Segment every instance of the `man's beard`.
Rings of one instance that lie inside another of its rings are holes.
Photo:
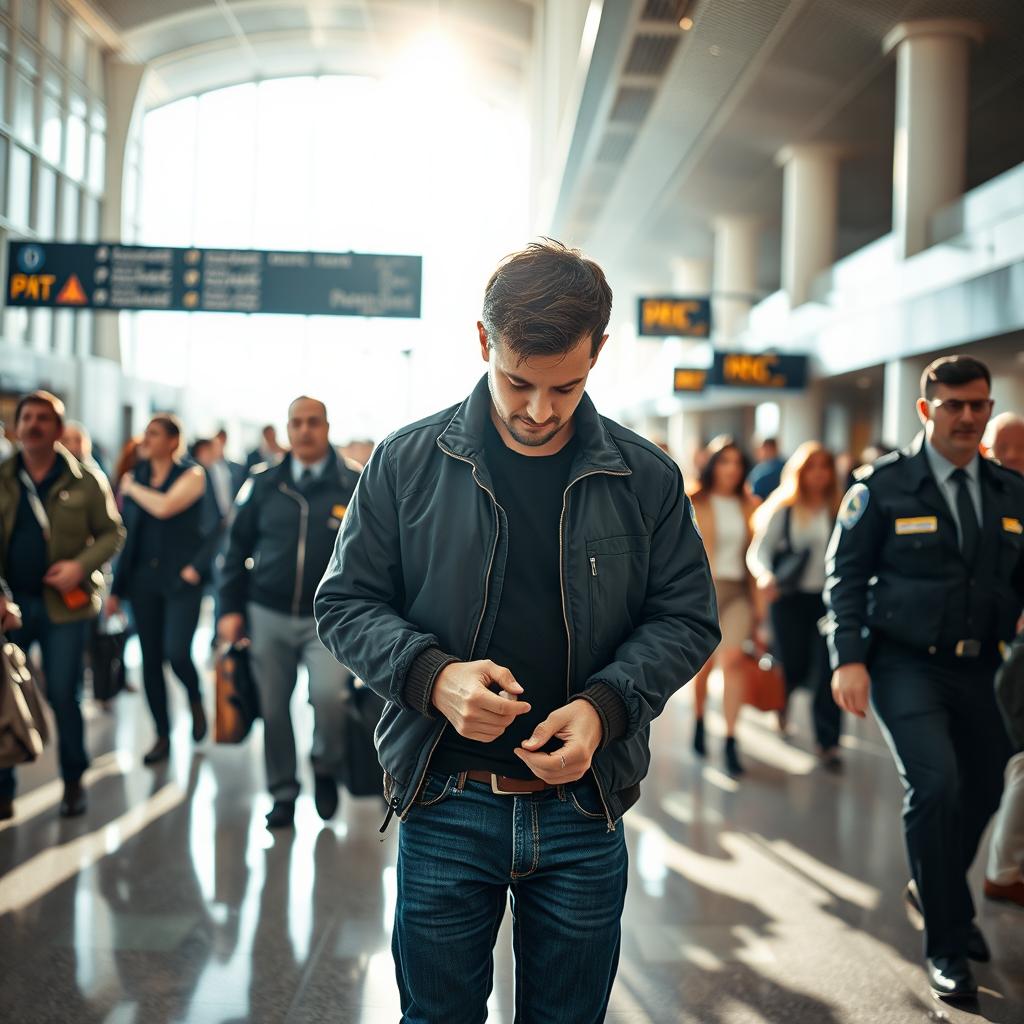
[[[559,423],[543,434],[525,434],[516,429],[515,420],[507,420],[502,417],[502,421],[506,428],[517,443],[530,447],[542,447],[551,441],[564,427],[565,423]]]

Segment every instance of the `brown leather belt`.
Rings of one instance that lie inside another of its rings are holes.
[[[489,785],[493,793],[500,795],[519,795],[535,793],[557,788],[538,779],[526,780],[508,777],[481,770],[475,770],[464,773],[467,779]]]

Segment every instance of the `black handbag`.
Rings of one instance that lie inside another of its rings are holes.
[[[21,648],[11,642],[0,631],[0,767],[9,768],[17,764],[34,761],[39,757],[49,738],[49,732],[40,695],[30,663]]]
[[[90,643],[90,656],[93,696],[95,700],[106,701],[113,699],[125,688],[126,678],[124,655],[128,634],[128,626],[123,617],[105,619],[97,624]]]
[[[381,796],[383,791],[383,772],[379,762],[374,741],[374,732],[386,703],[371,688],[353,678],[348,683],[348,696],[344,703],[342,746],[341,782],[352,796]]]
[[[772,569],[777,589],[783,594],[795,592],[798,588],[811,555],[810,549],[795,549],[792,542],[791,529],[792,506],[786,506],[783,511],[784,521],[784,532],[783,545],[775,553],[772,560]]]

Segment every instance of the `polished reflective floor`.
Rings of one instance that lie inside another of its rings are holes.
[[[335,822],[320,823],[308,792],[299,800],[295,833],[268,834],[262,823],[270,799],[263,793],[259,730],[240,748],[190,745],[188,715],[176,683],[177,713],[173,761],[158,772],[140,766],[153,734],[141,695],[123,694],[109,713],[88,701],[88,737],[94,757],[86,817],[60,820],[52,754],[22,773],[16,820],[0,825],[0,1021],[130,1024],[260,1022],[394,1022],[400,1019],[388,945],[394,897],[395,824],[381,842],[379,801],[344,799]],[[977,1006],[954,1010],[931,999],[919,961],[920,940],[900,905],[906,876],[899,825],[900,789],[889,757],[872,723],[854,723],[845,742],[846,774],[837,778],[819,771],[805,730],[806,704],[798,698],[795,735],[783,740],[768,717],[747,712],[740,737],[749,775],[738,784],[719,770],[721,720],[709,717],[711,757],[702,765],[689,753],[689,699],[684,691],[655,726],[653,768],[641,802],[626,818],[631,862],[622,961],[608,1020],[673,1024],[899,1024],[927,1020],[1024,1022],[1024,911],[979,902],[979,920],[994,949],[994,963],[976,970],[982,990]],[[490,1021],[512,1022],[511,947],[507,919],[499,943]],[[294,714],[308,740],[309,711],[297,691]],[[195,651],[204,659],[209,633],[200,633]]]

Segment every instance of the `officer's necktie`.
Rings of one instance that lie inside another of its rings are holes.
[[[951,479],[957,484],[957,511],[960,525],[961,541],[961,550],[964,558],[969,564],[973,562],[978,550],[980,539],[980,529],[974,503],[969,492],[969,477],[964,469],[958,468],[951,475]]]
[[[308,490],[314,479],[314,474],[312,469],[308,467],[305,467],[300,475],[299,484],[299,490],[304,493]]]

